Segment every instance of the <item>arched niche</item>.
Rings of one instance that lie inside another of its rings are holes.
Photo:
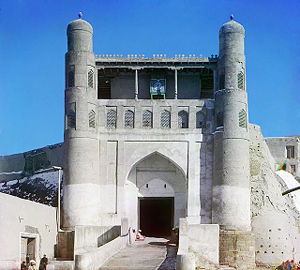
[[[155,152],[142,158],[133,165],[129,173],[125,184],[126,202],[126,209],[127,215],[132,223],[138,228],[139,224],[139,200],[148,197],[162,198],[169,197],[173,198],[174,202],[173,216],[174,220],[173,222],[174,226],[179,226],[179,218],[185,217],[186,213],[187,187],[187,181],[182,169],[171,159],[157,152]]]

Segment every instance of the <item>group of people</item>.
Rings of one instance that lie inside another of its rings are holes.
[[[39,268],[37,268],[36,262],[34,260],[30,260],[29,262],[29,256],[26,256],[26,263],[24,260],[21,265],[21,270],[46,270],[48,262],[48,259],[46,255],[44,255],[40,262]]]
[[[300,261],[299,264],[295,263],[294,260],[289,261],[288,259],[287,261],[283,262],[282,263],[282,264],[275,268],[278,270],[299,270],[300,268]]]

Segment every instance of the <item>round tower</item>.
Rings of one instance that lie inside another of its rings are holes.
[[[224,225],[225,228],[243,231],[251,231],[250,216],[249,162],[248,110],[245,77],[245,66],[244,43],[245,31],[242,25],[234,21],[232,16],[231,20],[223,25],[219,32],[219,50],[218,73],[218,81],[219,89],[215,94],[216,101],[215,114],[216,131],[214,137],[214,165],[213,188],[213,202],[212,221],[217,224]]]
[[[93,51],[93,30],[90,24],[82,19],[80,14],[79,19],[70,23],[67,28],[68,46],[68,50],[66,54],[66,78],[65,101],[65,121],[64,144],[64,168],[63,229],[72,229],[78,225],[96,225],[99,219],[100,193],[100,188],[98,179],[99,165],[99,145],[97,137],[97,116],[95,76],[95,59]]]

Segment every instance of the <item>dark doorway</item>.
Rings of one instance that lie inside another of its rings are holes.
[[[36,239],[34,238],[25,237],[21,237],[21,261],[29,262],[31,260],[36,260],[35,255]]]
[[[139,198],[140,226],[143,235],[148,236],[162,237],[169,236],[171,232],[173,226],[174,208],[174,198],[155,198],[152,197],[148,198]]]

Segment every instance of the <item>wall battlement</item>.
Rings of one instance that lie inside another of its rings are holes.
[[[103,60],[107,59],[109,61],[113,60],[114,61],[140,61],[155,62],[159,61],[174,62],[215,62],[218,60],[218,56],[213,54],[209,57],[206,57],[201,54],[198,57],[194,54],[189,54],[188,56],[183,54],[177,54],[176,53],[174,57],[167,57],[166,54],[153,54],[153,57],[145,57],[145,55],[137,54],[130,54],[126,55],[118,54],[95,54],[96,62],[98,58],[99,59]]]

